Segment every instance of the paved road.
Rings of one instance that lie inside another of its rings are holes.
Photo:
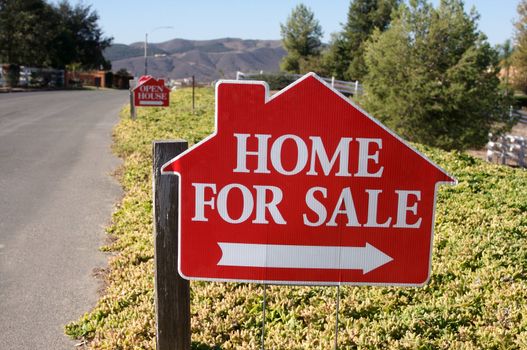
[[[96,304],[98,283],[93,276],[94,267],[105,267],[107,257],[97,249],[104,243],[104,227],[109,222],[113,205],[120,197],[120,187],[110,174],[120,164],[110,151],[112,126],[117,122],[118,111],[127,100],[127,93],[122,91],[67,91],[55,92],[0,94],[0,349],[73,349],[75,343],[63,334],[63,325],[76,319]]]

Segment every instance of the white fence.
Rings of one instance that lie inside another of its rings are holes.
[[[65,71],[63,70],[48,68],[38,68],[32,67],[20,66],[20,70],[19,81],[18,86],[23,87],[28,87],[33,85],[40,86],[63,86],[65,81]],[[7,73],[0,65],[0,86],[7,86]]]
[[[524,168],[526,167],[527,139],[520,136],[506,135],[500,137],[495,141],[489,141],[486,146],[487,150],[487,161],[492,162],[497,162],[503,164],[508,164],[512,163]]]
[[[359,81],[348,81],[338,80],[333,77],[329,78],[325,77],[321,77],[323,80],[338,91],[344,94],[356,96],[362,94],[363,88]],[[263,74],[263,72],[257,73],[244,73],[238,71],[236,75],[236,80],[240,80],[251,79],[252,77],[256,77]],[[294,74],[288,74],[287,77],[290,77],[296,80],[302,77],[304,75]]]

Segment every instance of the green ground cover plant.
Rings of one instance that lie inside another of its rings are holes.
[[[425,288],[341,287],[339,349],[527,349],[527,171],[485,163],[460,152],[445,152],[437,149],[415,145],[459,180],[458,186],[443,186],[438,194],[431,280]],[[102,249],[111,253],[106,279],[107,286],[96,307],[77,321],[66,326],[66,333],[75,338],[89,340],[88,346],[95,349],[155,349],[151,156],[152,140],[184,138],[192,145],[211,133],[214,127],[214,91],[209,88],[197,89],[196,111],[191,113],[191,91],[184,89],[173,93],[170,108],[139,108],[137,121],[130,121],[126,107],[114,132],[115,152],[125,160],[118,177],[125,191],[125,196],[113,216],[113,223],[107,230],[113,241]],[[263,286],[254,284],[191,282],[192,349],[256,349],[260,346]],[[333,345],[336,287],[306,287],[272,286],[267,289],[266,349],[331,349]]]

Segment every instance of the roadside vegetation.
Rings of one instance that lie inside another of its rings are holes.
[[[431,281],[424,288],[341,287],[339,348],[382,349],[527,349],[527,173],[523,170],[485,163],[458,151],[447,152],[425,146],[415,145],[459,180],[458,186],[442,187],[438,195]],[[214,94],[212,88],[197,89],[196,112],[191,113],[191,89],[182,89],[172,94],[170,108],[139,108],[137,121],[131,121],[127,107],[122,112],[122,118],[114,131],[114,151],[125,160],[118,176],[125,191],[125,196],[113,216],[113,223],[107,230],[112,242],[102,249],[112,254],[105,280],[106,288],[95,309],[66,327],[66,333],[75,338],[88,340],[89,347],[96,349],[155,349],[153,237],[151,178],[151,147],[153,140],[186,138],[191,146],[211,133],[214,127]],[[255,284],[191,282],[192,349],[257,349],[260,343],[262,311],[262,285]],[[266,349],[332,349],[335,321],[335,287],[306,287],[270,286],[267,291]]]

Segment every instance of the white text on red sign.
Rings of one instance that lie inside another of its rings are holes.
[[[382,138],[360,138],[342,137],[333,153],[329,155],[321,136],[310,136],[308,143],[297,135],[287,134],[276,137],[266,134],[249,134],[235,133],[237,158],[237,163],[232,173],[247,173],[270,174],[277,173],[287,176],[303,175],[318,176],[321,171],[325,176],[348,177],[365,177],[382,179],[385,168],[381,163]],[[397,189],[390,193],[374,188],[364,190],[367,199],[366,203],[356,203],[353,198],[353,187],[342,187],[336,203],[327,203],[328,189],[321,186],[315,186],[308,189],[305,195],[305,209],[297,214],[302,216],[304,225],[312,227],[323,226],[338,226],[338,219],[341,215],[345,218],[344,222],[346,227],[394,228],[419,229],[422,219],[418,214],[418,205],[421,198],[421,190]],[[240,224],[250,220],[253,224],[267,224],[272,220],[274,224],[286,225],[288,220],[280,210],[279,206],[285,198],[284,189],[276,186],[261,184],[248,187],[238,183],[227,184],[220,188],[215,183],[191,183],[195,190],[195,210],[192,221],[208,221],[208,217],[215,211],[226,222],[233,224]],[[286,143],[294,146],[297,156],[295,165],[286,169],[283,163],[283,148]],[[229,197],[242,195],[243,209],[239,216],[233,217],[229,210]],[[391,215],[379,218],[378,209],[380,200],[391,204]],[[367,208],[367,215],[363,218],[358,217],[356,209],[357,205]],[[248,157],[257,157],[257,166],[250,170],[247,165]],[[252,138],[256,139],[257,149],[248,151],[247,142]],[[355,143],[356,154],[350,154],[350,146]],[[317,171],[317,164],[322,168]],[[353,173],[350,168],[357,169]]]

